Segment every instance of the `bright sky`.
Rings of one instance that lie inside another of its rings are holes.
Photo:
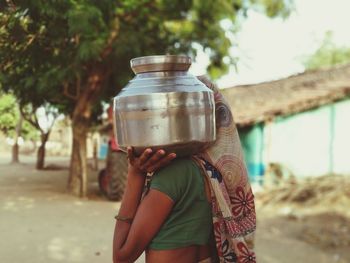
[[[247,20],[243,22],[241,30],[237,37],[239,49],[232,48],[232,52],[239,55],[240,59],[238,63],[238,73],[233,67],[228,74],[217,81],[220,87],[228,87],[240,84],[254,83],[281,78],[303,71],[302,58],[316,50],[320,45],[327,31],[332,31],[334,43],[338,45],[350,46],[350,0],[295,0],[296,6],[296,10],[287,20],[277,19],[270,19],[262,15],[255,12],[250,12]],[[204,54],[200,54],[197,62],[193,64],[191,72],[196,75],[205,74],[205,66],[209,62]]]

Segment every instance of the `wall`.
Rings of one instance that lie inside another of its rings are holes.
[[[342,102],[337,103],[335,109],[335,132],[333,148],[334,152],[333,154],[334,162],[333,168],[335,173],[346,173],[350,174],[350,99]]]
[[[264,149],[263,154],[264,158],[264,162],[275,162],[280,164],[293,171],[294,174],[301,176],[315,176],[332,173],[350,174],[350,99],[342,101],[313,110],[287,117],[276,118],[272,125],[264,127]],[[270,138],[265,136],[270,133]]]
[[[251,127],[248,127],[243,129],[239,129],[239,133],[247,167],[249,175],[251,181],[259,181],[262,174],[264,174],[264,167],[262,155],[263,149],[263,125],[258,124]]]

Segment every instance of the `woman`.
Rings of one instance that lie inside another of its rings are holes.
[[[129,167],[127,185],[116,223],[113,248],[113,256],[114,262],[133,262],[146,249],[146,263],[179,262],[187,263],[202,262],[236,262],[251,263],[255,262],[255,255],[252,250],[255,225],[255,214],[253,196],[247,178],[247,174],[236,128],[234,124],[231,112],[226,102],[213,84],[202,76],[201,81],[214,91],[215,97],[217,133],[217,140],[209,149],[191,158],[173,160],[177,157],[172,153],[168,154],[162,150],[152,153],[152,149],[146,149],[138,159],[134,156],[131,148],[128,148]],[[146,178],[146,174],[155,172],[151,181],[149,190],[141,201],[142,193]],[[216,250],[211,249],[211,242],[215,243]]]
[[[204,181],[198,167],[192,164],[190,159],[180,159],[174,160],[175,154],[167,154],[162,150],[152,154],[151,149],[146,149],[139,159],[133,156],[131,147],[128,151],[129,164],[128,179],[125,194],[117,219],[114,243],[114,262],[133,262],[148,247],[146,251],[146,262],[197,262],[202,259],[210,257],[207,246],[211,229],[211,209],[207,199],[200,198],[200,192],[205,193]],[[166,165],[166,167],[155,173],[151,182],[149,191],[140,203],[143,188],[147,172],[152,172]],[[186,240],[186,234],[198,225],[200,229],[204,226],[203,232],[192,233],[192,240]],[[202,185],[198,189],[197,193],[193,196],[193,187],[202,180]],[[168,181],[169,188],[175,185],[177,189],[167,189],[164,182]],[[182,191],[187,184],[192,191]],[[193,204],[200,207],[199,213],[197,207],[193,210]],[[188,198],[192,199],[190,203],[185,202]],[[189,217],[193,222],[185,222]],[[184,199],[178,195],[185,194]],[[186,177],[189,182],[185,182]]]

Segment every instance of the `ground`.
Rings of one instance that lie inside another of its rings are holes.
[[[48,158],[49,168],[43,171],[37,171],[34,167],[34,159],[22,157],[22,164],[16,165],[10,165],[7,156],[0,156],[0,262],[13,263],[85,262],[90,263],[112,262],[112,251],[111,247],[114,227],[114,216],[118,210],[120,203],[107,201],[99,192],[96,177],[97,171],[91,171],[89,177],[89,193],[88,198],[82,199],[69,195],[65,190],[68,173],[67,168],[68,158]],[[256,241],[257,262],[263,263],[328,262],[350,262],[350,252],[346,250],[350,245],[347,240],[350,229],[349,219],[342,214],[324,211],[315,213],[301,214],[295,212],[295,208],[283,205],[278,208],[267,207],[258,201],[258,227]],[[143,257],[137,262],[144,262]]]

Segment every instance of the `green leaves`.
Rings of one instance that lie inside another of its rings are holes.
[[[15,129],[18,117],[18,113],[16,110],[16,102],[14,97],[10,95],[0,95],[0,131],[7,135],[11,134],[14,130]]]
[[[81,61],[87,61],[95,59],[98,59],[102,51],[105,46],[108,35],[108,27],[103,19],[103,15],[101,11],[96,7],[92,5],[87,5],[83,3],[79,3],[74,5],[68,13],[67,22],[68,20],[68,33],[77,48],[76,50],[77,54],[76,58]]]
[[[17,102],[14,96],[10,94],[0,94],[0,131],[6,135],[4,136],[12,137],[15,132],[16,126],[18,122],[20,114],[18,108]],[[22,122],[21,136],[25,139],[38,139],[38,131],[33,127],[26,121]]]
[[[273,17],[278,17],[287,18],[291,13],[294,9],[294,0],[250,0],[251,6],[254,9],[266,14],[268,16],[272,18]]]
[[[350,63],[350,47],[346,47],[338,46],[333,43],[332,36],[332,32],[327,32],[321,45],[313,54],[304,59],[303,63],[306,69],[311,70],[316,69],[349,63]]]
[[[69,30],[68,31],[71,36],[79,35],[79,36],[87,38],[97,36],[102,32],[106,30],[107,28],[102,18],[102,14],[100,10],[92,5],[88,5],[82,3],[76,4],[68,11],[68,16],[67,18]]]
[[[90,98],[96,109],[100,109],[101,101],[107,101],[119,91],[133,75],[129,67],[129,60],[134,57],[148,55],[171,53],[172,54],[187,54],[194,57],[198,49],[202,49],[209,55],[211,63],[207,71],[215,78],[225,73],[229,65],[235,62],[235,58],[230,56],[229,49],[234,43],[232,38],[249,9],[259,10],[270,16],[287,16],[292,8],[292,0],[219,0],[215,1],[187,0],[61,0],[50,1],[42,0],[17,0],[15,8],[6,5],[0,13],[0,85],[4,90],[13,92],[21,103],[32,103],[37,107],[47,102],[55,104],[59,109],[67,114],[72,114],[80,95],[86,91],[89,84],[89,77],[97,72],[102,73],[98,95]],[[227,22],[223,27],[223,19]]]
[[[101,39],[97,39],[90,41],[82,41],[82,42],[79,46],[78,50],[77,51],[77,58],[82,61],[87,61],[95,59],[98,59],[105,45],[105,40],[100,38]]]

